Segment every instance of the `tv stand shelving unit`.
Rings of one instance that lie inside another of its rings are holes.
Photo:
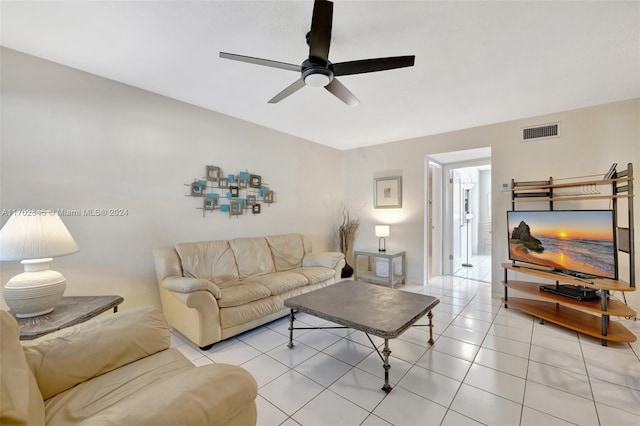
[[[623,317],[636,317],[636,312],[624,303],[610,297],[610,291],[627,292],[635,291],[633,183],[633,165],[629,163],[626,170],[614,173],[610,179],[554,183],[552,177],[547,181],[523,182],[511,181],[512,209],[516,211],[516,204],[523,202],[549,202],[549,210],[553,210],[555,202],[594,200],[610,200],[614,214],[614,225],[617,231],[618,253],[627,253],[629,260],[629,282],[602,278],[578,278],[533,265],[512,263],[503,263],[504,273],[504,306],[514,308],[533,316],[599,339],[604,347],[609,342],[625,343],[637,341],[637,337],[618,321],[610,322],[610,316]],[[553,281],[558,285],[562,283],[600,290],[600,300],[585,302],[542,291],[538,288],[544,282],[508,280],[508,271],[516,272]],[[508,288],[536,298],[508,297]],[[628,214],[628,226],[618,227],[618,217],[625,212]],[[601,186],[610,188],[610,193],[605,195],[593,189]],[[621,211],[618,206],[619,199],[626,199],[627,208]],[[574,192],[581,187],[590,189],[584,193]],[[561,189],[569,190],[569,194],[562,194]]]

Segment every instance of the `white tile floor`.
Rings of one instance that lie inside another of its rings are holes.
[[[172,343],[195,364],[226,363],[241,365],[253,374],[259,386],[259,395],[257,400],[259,425],[477,425],[640,425],[640,343],[600,345],[600,341],[547,323],[543,325],[528,315],[502,307],[498,295],[491,294],[491,285],[485,275],[469,277],[439,277],[427,286],[400,286],[402,290],[433,295],[442,300],[434,310],[434,346],[428,345],[428,327],[412,328],[390,343],[392,354],[390,377],[394,389],[388,394],[381,390],[384,375],[381,361],[363,333],[351,330],[301,330],[294,333],[296,348],[288,349],[288,319],[284,318],[215,345],[209,351],[202,351],[174,331]],[[297,314],[297,322],[313,326],[326,325],[324,321],[306,314]],[[627,327],[640,337],[640,322],[622,319]],[[483,273],[481,264],[466,272],[471,275]],[[383,340],[374,337],[374,342],[379,346]]]

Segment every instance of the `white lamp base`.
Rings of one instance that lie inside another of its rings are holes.
[[[24,266],[25,272],[10,279],[4,286],[3,296],[6,303],[17,318],[27,318],[45,314],[53,311],[55,305],[61,300],[66,288],[66,280],[60,273],[49,269],[49,263],[54,259],[45,257],[45,259],[25,260],[21,262]]]

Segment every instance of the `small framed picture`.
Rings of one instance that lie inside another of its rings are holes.
[[[242,189],[246,189],[248,186],[249,179],[248,178],[240,177],[238,179],[238,187]]]
[[[249,186],[252,188],[259,188],[262,186],[262,182],[261,177],[262,176],[258,175],[251,174],[250,177],[249,182]]]
[[[214,166],[210,165],[206,165],[206,180],[209,181],[213,182],[217,182],[220,176],[221,171],[219,167]]]
[[[256,204],[257,202],[257,200],[256,195],[247,195],[246,200],[247,205],[252,206]]]
[[[264,203],[273,203],[274,201],[274,192],[270,190],[265,190],[267,191],[264,191],[263,199]]]
[[[229,188],[231,197],[239,197],[239,187],[237,186],[230,186]]]
[[[215,208],[217,204],[217,200],[212,198],[204,198],[203,202],[204,200],[203,206],[204,210],[211,211],[215,210]]]
[[[249,179],[250,177],[250,173],[247,171],[242,171],[238,173],[238,177],[241,178]]]
[[[228,178],[224,177],[220,177],[218,181],[218,187],[221,188],[229,188],[229,182]]]
[[[242,215],[243,213],[244,208],[243,207],[243,203],[237,200],[231,200],[229,205],[230,209],[230,215],[233,216],[238,215]]]
[[[402,208],[402,179],[399,175],[394,177],[376,178],[374,181],[374,208]]]
[[[206,184],[201,183],[203,182],[194,181],[191,185],[191,196],[200,197],[202,197],[205,192],[206,188]]]
[[[256,204],[252,205],[252,213],[255,214],[260,214],[261,212],[261,205],[259,204]]]

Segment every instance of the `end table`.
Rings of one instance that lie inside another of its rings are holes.
[[[405,251],[400,251],[388,250],[381,252],[377,249],[368,249],[364,250],[354,250],[354,280],[368,282],[378,284],[385,284],[392,288],[399,283],[404,284],[406,275],[406,255]],[[384,259],[386,270],[386,274],[378,275],[374,268],[375,258],[379,258]],[[358,256],[364,256],[368,258],[367,265],[367,269],[363,272],[358,265]],[[401,272],[394,267],[394,258],[401,258]]]
[[[63,297],[51,313],[29,318],[16,318],[19,325],[20,337],[21,340],[31,340],[53,332],[88,320],[112,308],[115,314],[119,305],[123,302],[124,298],[114,295],[108,296],[77,296]]]

